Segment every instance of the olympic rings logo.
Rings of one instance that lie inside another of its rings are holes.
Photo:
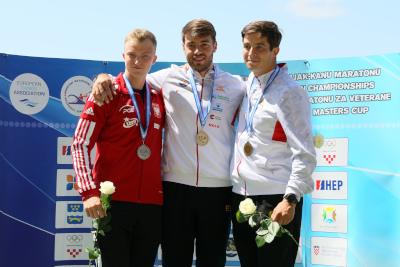
[[[327,140],[324,142],[324,146],[331,148],[335,147],[336,145],[336,141],[334,140]]]
[[[83,235],[78,235],[75,234],[71,235],[67,235],[66,238],[69,243],[76,243],[74,244],[80,243],[83,239]]]

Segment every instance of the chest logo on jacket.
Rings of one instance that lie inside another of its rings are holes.
[[[154,115],[156,118],[161,118],[160,106],[158,104],[154,103],[152,104]]]
[[[123,127],[126,128],[130,128],[134,126],[138,126],[138,119],[136,118],[130,118],[126,117],[124,118]]]
[[[135,109],[134,106],[129,105],[125,105],[121,107],[119,111],[123,113],[123,114],[128,113],[134,113]]]

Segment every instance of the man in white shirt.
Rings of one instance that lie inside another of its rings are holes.
[[[196,19],[187,23],[182,30],[183,49],[188,63],[182,66],[173,65],[169,68],[150,74],[147,80],[154,89],[162,91],[165,103],[166,115],[165,137],[163,163],[164,195],[162,257],[164,267],[188,267],[192,265],[194,245],[196,239],[196,267],[224,267],[226,257],[226,247],[230,224],[231,198],[230,161],[234,140],[233,120],[244,95],[244,84],[239,78],[221,70],[213,62],[213,55],[217,48],[216,33],[212,24],[206,20]],[[99,75],[92,89],[97,100],[102,101],[105,95],[112,97],[111,80],[107,75]]]
[[[232,170],[233,193],[232,206],[233,211],[238,210],[239,203],[247,197],[251,198],[258,205],[269,206],[272,211],[271,219],[286,227],[298,241],[300,232],[302,205],[302,195],[312,192],[313,184],[311,176],[316,164],[310,117],[310,106],[306,92],[287,74],[287,68],[285,64],[277,64],[276,58],[279,51],[279,46],[282,36],[276,24],[269,21],[255,21],[245,26],[242,31],[243,49],[243,57],[246,65],[252,71],[249,77],[247,85],[247,92],[241,107],[233,157],[231,166]],[[269,266],[290,267],[294,265],[298,247],[289,237],[285,235],[258,249],[255,240],[256,235],[255,230],[246,223],[240,224],[233,218],[233,233],[236,246],[242,267],[265,267]]]

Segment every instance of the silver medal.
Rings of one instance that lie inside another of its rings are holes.
[[[143,144],[137,149],[137,156],[142,160],[146,160],[150,157],[151,153],[151,151],[149,147],[147,145]]]

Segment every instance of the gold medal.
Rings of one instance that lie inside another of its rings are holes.
[[[147,145],[143,144],[137,149],[137,156],[142,160],[146,160],[150,157],[151,153],[151,151],[149,147]]]
[[[249,141],[248,140],[245,144],[243,149],[244,153],[246,156],[250,156],[253,152],[253,146],[251,145]]]
[[[201,146],[205,146],[208,142],[209,137],[208,136],[206,132],[202,130],[201,130],[197,133],[196,138],[196,143]]]

